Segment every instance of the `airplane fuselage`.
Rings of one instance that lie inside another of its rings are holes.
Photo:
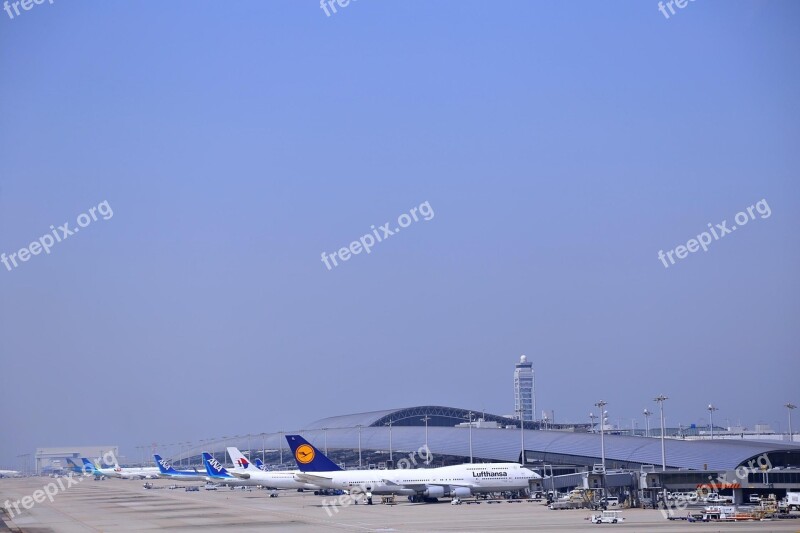
[[[375,494],[420,495],[432,497],[439,497],[452,495],[467,496],[471,494],[512,490],[528,489],[530,481],[540,476],[516,463],[487,463],[458,465],[427,469],[371,470],[360,470],[329,472],[309,472],[297,475],[297,480],[318,484],[326,488],[363,491]]]
[[[299,470],[287,471],[263,471],[256,468],[249,468],[245,470],[236,470],[235,473],[240,474],[249,474],[249,480],[258,485],[274,489],[303,489],[312,490],[319,489],[320,486],[300,481],[295,478],[296,474],[300,473]]]

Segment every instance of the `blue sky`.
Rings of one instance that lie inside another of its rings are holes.
[[[798,398],[798,226],[800,5],[790,1],[696,1],[666,20],[654,2],[440,2],[359,0],[327,18],[316,1],[76,2],[54,0],[10,18],[0,11],[0,252],[12,253],[105,200],[114,212],[9,272],[0,264],[1,464],[41,446],[117,443],[130,454],[134,445],[293,429],[326,415],[435,403],[505,413],[513,411],[512,367],[523,352],[535,363],[538,408],[555,411],[556,421],[585,422],[599,398],[626,427],[660,392],[669,395],[667,423],[703,423],[709,401],[720,407],[715,419],[786,426],[784,403]],[[328,272],[319,256],[332,252],[428,200],[436,214]],[[674,248],[764,198],[773,212],[665,270],[656,252]]]

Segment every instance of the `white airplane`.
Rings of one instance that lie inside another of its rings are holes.
[[[159,469],[155,467],[122,468],[116,463],[113,468],[99,468],[86,458],[81,458],[86,471],[91,473],[97,477],[115,477],[123,479],[154,479],[159,477]]]
[[[295,475],[298,480],[319,485],[326,488],[349,490],[359,490],[364,493],[406,495],[413,501],[422,501],[444,497],[465,497],[480,493],[520,490],[529,488],[531,480],[542,479],[538,474],[515,463],[466,464],[424,469],[374,470],[342,470],[321,452],[299,435],[286,435],[287,440],[302,473]]]
[[[300,470],[282,471],[267,471],[259,469],[254,465],[235,447],[228,447],[227,451],[233,462],[236,466],[228,473],[236,476],[243,475],[247,475],[249,480],[256,481],[258,485],[274,489],[299,489],[316,490],[322,488],[314,484],[299,481],[295,479],[295,474],[299,474]]]
[[[21,475],[19,471],[11,470],[0,470],[0,478],[7,477],[21,477]]]

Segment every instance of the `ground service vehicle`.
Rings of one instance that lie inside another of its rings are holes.
[[[601,513],[592,515],[591,522],[595,524],[610,523],[614,524],[623,522],[625,518],[621,516],[622,511],[604,511]]]

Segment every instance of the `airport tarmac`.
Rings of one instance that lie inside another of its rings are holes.
[[[333,502],[337,497],[315,496],[309,492],[280,491],[278,498],[269,498],[270,491],[254,489],[250,491],[223,489],[213,491],[185,492],[186,483],[173,490],[166,488],[174,483],[169,480],[153,480],[154,489],[145,489],[142,481],[112,479],[100,481],[85,477],[81,482],[56,494],[52,503],[46,500],[14,517],[9,523],[13,530],[31,533],[72,533],[93,531],[114,532],[161,530],[184,531],[285,531],[289,532],[336,531],[415,532],[520,531],[533,530],[573,532],[599,527],[587,521],[592,512],[583,510],[552,511],[540,502],[503,503],[453,506],[446,499],[437,504],[414,504],[399,498],[397,506],[352,504],[328,515],[322,501]],[[657,510],[624,510],[625,523],[602,527],[632,531],[707,531],[735,531],[741,533],[782,531],[800,532],[800,519],[780,521],[731,523],[692,523],[665,520]],[[52,478],[0,479],[0,507],[7,500],[14,501],[42,489]]]

